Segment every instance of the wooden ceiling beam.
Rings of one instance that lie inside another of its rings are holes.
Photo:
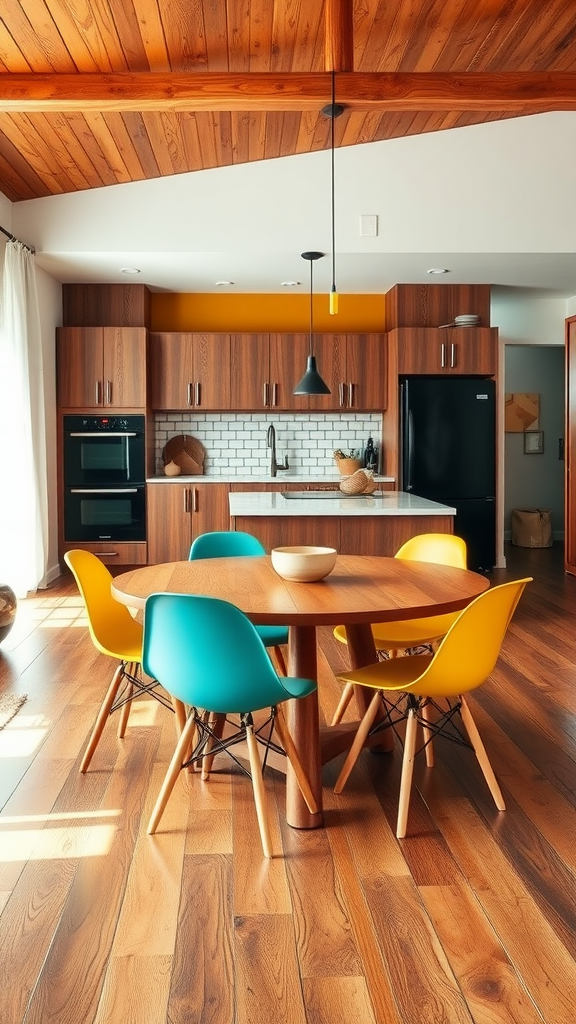
[[[354,67],[353,10],[351,0],[325,0],[325,70],[331,72],[352,72]]]
[[[331,97],[331,75],[327,73],[107,73],[93,74],[2,73],[0,77],[0,111],[8,112],[159,111],[317,111]],[[370,113],[409,111],[465,111],[523,113],[576,109],[576,73],[549,72],[483,73],[360,73],[345,72],[337,74],[337,99],[351,111]]]

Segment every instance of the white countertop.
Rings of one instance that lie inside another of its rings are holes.
[[[276,492],[238,492],[229,495],[230,516],[289,516],[293,517],[310,516],[444,516],[456,515],[456,509],[402,491],[389,491],[377,496],[349,497],[336,497],[325,499],[288,499]]]
[[[216,476],[198,475],[181,475],[174,477],[168,477],[164,475],[160,475],[147,478],[146,483],[250,483],[256,486],[260,484],[300,484],[303,488],[312,484],[331,484],[338,485],[343,479],[342,474],[320,476],[282,473],[274,477],[267,475],[254,475],[246,474],[234,476],[229,474]],[[383,476],[374,476],[376,483],[395,483],[394,478]]]

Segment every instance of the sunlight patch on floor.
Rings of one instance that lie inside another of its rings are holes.
[[[147,700],[138,698],[137,700],[133,701],[129,719],[129,723],[130,727],[140,726],[145,727],[152,726],[157,724],[160,712],[165,713],[165,709],[161,706],[157,700]]]
[[[49,728],[17,728],[11,727],[0,730],[0,758],[29,757],[40,747],[46,736]]]
[[[50,822],[82,820],[83,821],[104,818],[111,818],[118,817],[123,813],[119,807],[118,809],[103,809],[92,811],[75,811],[50,812],[42,814],[4,816],[0,817],[0,825],[3,827],[9,825],[22,825],[28,823],[33,823],[37,824]]]
[[[51,627],[80,626],[87,627],[88,622],[86,615],[84,602],[80,595],[76,595],[69,597],[52,598],[44,597],[34,597],[20,601],[18,607],[17,622],[21,627],[25,624]]]
[[[116,831],[116,825],[102,825],[73,826],[58,828],[0,830],[0,862],[6,862],[49,860],[99,856],[104,856],[110,852]]]

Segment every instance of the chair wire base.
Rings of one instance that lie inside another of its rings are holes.
[[[441,736],[460,746],[473,749],[472,745],[457,724],[455,718],[460,712],[462,700],[445,698],[447,707],[443,707],[430,697],[422,697],[412,694],[401,693],[396,699],[391,699],[389,695],[382,694],[382,707],[385,715],[372,726],[368,734],[371,737],[388,728],[392,728],[401,745],[403,745],[403,739],[396,726],[407,719],[410,711],[414,712],[417,724],[421,726],[427,739],[417,749],[415,754],[425,750],[435,737]],[[429,718],[422,713],[424,708],[433,709],[437,714],[436,718]]]
[[[186,768],[200,761],[209,754],[211,758],[224,751],[248,778],[252,778],[250,772],[230,748],[245,739],[247,727],[253,726],[253,719],[251,713],[240,714],[240,727],[231,735],[224,737],[218,736],[209,723],[207,714],[196,709],[192,709],[190,713],[194,716],[199,736],[188,758],[182,763],[182,768]],[[286,752],[276,743],[272,739],[276,709],[272,708],[269,716],[254,732],[254,737],[265,749],[262,771],[266,768],[268,754],[270,750],[282,755]],[[237,727],[237,722],[226,716],[224,721]],[[262,735],[267,729],[269,734],[265,737]]]
[[[169,697],[156,689],[160,685],[158,680],[151,680],[147,684],[142,678],[137,667],[135,672],[129,672],[127,668],[128,662],[122,662],[122,681],[120,689],[109,711],[110,715],[132,701],[141,696],[150,695],[162,705],[173,711],[173,705]]]

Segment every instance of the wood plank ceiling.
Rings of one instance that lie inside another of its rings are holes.
[[[345,104],[345,113],[335,123],[335,145],[344,146],[446,129],[490,120],[556,109],[576,109],[576,12],[573,0],[324,0],[98,0],[3,0],[0,12],[0,191],[14,201],[318,150],[329,147],[331,121],[319,112],[330,101],[333,71],[337,102]]]

